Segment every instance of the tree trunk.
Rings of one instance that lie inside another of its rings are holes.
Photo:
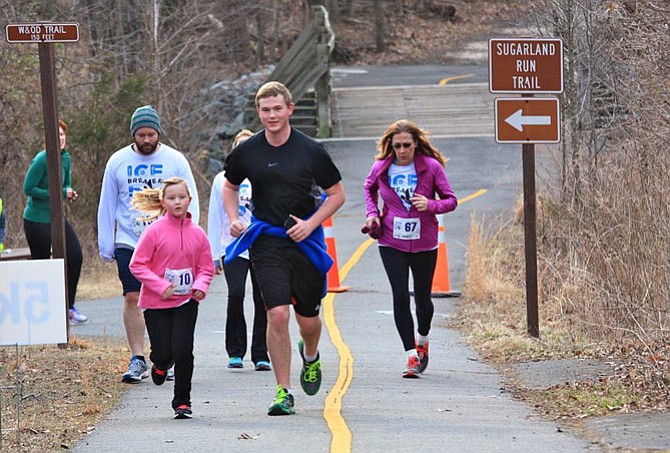
[[[255,18],[256,21],[257,35],[256,60],[257,64],[263,64],[265,60],[265,48],[264,50],[265,42],[265,37],[264,33],[265,29],[264,22],[264,16],[262,15],[262,11],[258,11]]]
[[[344,16],[348,18],[351,18],[353,14],[353,0],[346,0],[343,12]]]
[[[385,51],[385,37],[384,33],[385,29],[384,24],[385,23],[384,14],[383,0],[374,0],[373,4],[373,8],[375,20],[375,35],[376,51],[381,52]]]
[[[335,21],[339,20],[340,14],[339,0],[329,0],[326,2],[326,8],[329,14],[329,16],[332,21]]]
[[[228,49],[228,52],[234,61],[247,61],[251,51],[251,38],[248,27],[247,18],[248,7],[245,0],[228,0],[226,10],[230,12],[230,17],[225,18],[223,32],[223,42],[228,43],[224,47]]]

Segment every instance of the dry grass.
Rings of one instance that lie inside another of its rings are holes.
[[[0,385],[2,389],[1,425],[3,430],[0,451],[41,452],[65,450],[72,447],[99,424],[117,404],[127,387],[119,378],[126,368],[130,351],[124,339],[98,338],[80,338],[71,335],[69,344],[63,347],[53,345],[31,346],[21,346],[18,350],[18,375],[17,371],[17,355],[15,347],[0,347]],[[85,268],[78,289],[77,300],[88,300],[121,296],[121,286],[116,273],[116,265],[99,262]],[[16,419],[17,399],[16,380],[20,381],[20,446],[17,442]]]
[[[0,384],[2,388],[2,451],[39,452],[65,450],[72,447],[82,438],[93,430],[118,402],[127,386],[120,381],[119,376],[125,369],[129,349],[120,341],[107,338],[82,339],[74,337],[66,347],[52,346],[22,346],[18,348],[18,379],[20,383],[20,432],[16,432],[17,418],[17,356],[15,347],[0,347]]]
[[[509,390],[535,407],[537,411],[553,418],[576,421],[591,416],[598,416],[616,412],[631,412],[651,410],[670,411],[670,346],[662,343],[647,344],[637,336],[623,337],[615,330],[608,336],[602,334],[602,330],[587,329],[594,321],[584,309],[564,301],[572,300],[579,284],[560,286],[555,279],[555,273],[546,269],[553,267],[540,248],[538,278],[540,288],[539,303],[540,338],[532,338],[527,333],[524,282],[523,228],[519,222],[486,221],[473,216],[467,260],[468,266],[463,297],[453,322],[488,362],[493,364],[509,377]],[[516,378],[511,366],[514,362],[589,357],[617,363],[612,375],[598,380],[556,386],[546,390],[527,389]]]
[[[466,330],[472,341],[483,353],[487,359],[499,363],[515,360],[568,357],[590,351],[593,346],[587,344],[584,337],[574,335],[563,323],[556,311],[548,306],[539,294],[541,338],[535,339],[527,335],[527,327],[524,282],[523,230],[518,223],[510,222],[478,220],[473,213],[467,257],[468,266],[464,288],[465,297],[459,307],[460,328]],[[542,288],[542,280],[540,276],[538,285]]]
[[[116,263],[104,263],[99,260],[95,263],[83,268],[80,282],[77,288],[77,300],[90,300],[117,297],[122,295],[122,287],[118,277]]]

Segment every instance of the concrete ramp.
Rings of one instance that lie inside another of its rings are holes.
[[[416,122],[435,136],[456,135],[478,136],[483,135],[494,135],[494,96],[489,92],[487,83],[460,83],[451,85],[424,85],[373,87],[339,88],[333,89],[333,138],[358,138],[371,137],[378,138],[389,124],[399,119],[407,118]]]

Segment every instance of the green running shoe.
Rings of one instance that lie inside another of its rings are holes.
[[[268,415],[272,416],[289,415],[296,413],[293,408],[294,406],[294,400],[293,396],[284,389],[281,385],[277,385],[277,394],[274,401],[268,410]]]
[[[317,359],[312,362],[307,362],[304,356],[304,346],[302,338],[298,344],[300,355],[303,361],[303,365],[300,376],[300,383],[303,390],[306,394],[311,396],[316,394],[319,391],[322,379],[321,368],[321,361],[319,356],[317,353]]]

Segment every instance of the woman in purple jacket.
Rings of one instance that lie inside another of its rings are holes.
[[[410,120],[399,120],[389,126],[376,144],[379,152],[364,185],[364,193],[366,201],[366,219],[364,228],[377,236],[381,258],[392,288],[395,323],[408,358],[407,367],[403,374],[403,378],[418,378],[428,364],[429,335],[434,309],[431,297],[431,290],[438,252],[438,222],[437,215],[452,211],[457,207],[457,200],[445,174],[445,158],[428,140],[426,132]],[[414,322],[410,307],[409,274],[410,269],[413,277],[418,333],[416,340],[414,334]],[[379,197],[383,201],[381,213],[379,209]]]

